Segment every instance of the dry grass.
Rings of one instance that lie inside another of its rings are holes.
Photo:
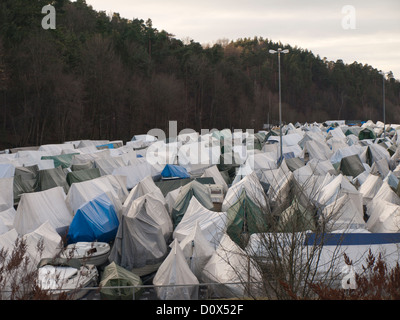
[[[37,284],[38,272],[37,268],[33,265],[31,260],[27,253],[27,245],[23,238],[17,238],[17,239],[12,250],[0,249],[0,300],[48,300],[55,299],[46,290],[42,290]],[[67,295],[63,293],[57,296],[57,300],[64,300],[68,299]],[[37,250],[39,254],[43,251],[43,243],[39,242],[37,245]]]
[[[370,250],[365,263],[362,267],[362,274],[355,273],[355,281],[356,287],[353,289],[333,288],[323,283],[314,283],[310,285],[315,294],[315,299],[318,300],[400,300],[400,267],[398,262],[394,268],[389,269],[386,263],[380,254],[376,258]],[[303,298],[296,295],[287,284],[283,283],[283,285],[287,291],[288,295],[293,299],[298,300],[304,300]],[[345,255],[345,263],[352,266],[352,261]]]

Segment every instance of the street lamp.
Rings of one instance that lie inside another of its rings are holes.
[[[381,71],[380,74],[382,75],[383,83],[382,91],[383,93],[383,118],[384,126],[383,131],[384,135],[384,139],[386,139],[386,134],[385,125],[386,127],[385,118],[385,75],[389,73],[386,73]]]
[[[279,161],[280,163],[283,159],[282,144],[282,122],[281,103],[281,83],[280,64],[280,54],[283,53],[289,53],[289,50],[287,49],[282,50],[281,48],[278,48],[278,50],[269,50],[269,53],[273,54],[278,53],[278,64],[279,84],[279,117],[280,137],[280,157]]]

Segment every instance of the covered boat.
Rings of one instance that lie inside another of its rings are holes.
[[[83,242],[79,242],[70,244],[64,248],[60,254],[62,258],[74,258],[80,260],[82,264],[92,264],[96,266],[101,266],[107,262],[108,262],[108,257],[110,253],[111,248],[109,244],[104,242]]]
[[[105,267],[101,277],[100,285],[100,295],[103,300],[133,300],[139,298],[143,291],[143,290],[140,286],[143,284],[141,278],[133,272],[129,271],[113,262],[112,262]]]
[[[90,292],[84,289],[88,287],[95,287],[97,284],[99,275],[97,269],[94,265],[84,265],[77,259],[53,258],[52,259],[44,258],[38,263],[38,274],[37,283],[40,289],[47,291],[51,298],[56,299],[64,298],[76,300],[80,299]]]

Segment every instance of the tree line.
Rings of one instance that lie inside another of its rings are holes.
[[[264,123],[278,123],[278,63],[276,55],[269,54],[268,50],[282,47],[281,43],[259,37],[239,39],[232,41],[222,39],[215,44],[203,45],[193,40],[184,41],[167,32],[153,27],[151,19],[124,19],[117,13],[110,14],[95,10],[83,0],[56,0],[51,2],[57,12],[55,29],[43,29],[41,23],[44,16],[40,10],[49,2],[42,0],[2,0],[0,8],[0,149],[86,139],[130,140],[134,134],[141,134],[157,127],[167,132],[169,121],[177,121],[179,130],[189,128],[199,131],[203,128],[262,129]],[[372,66],[359,63],[345,64],[342,60],[330,61],[302,48],[284,45],[290,50],[289,54],[281,56],[283,122],[321,122],[330,119],[365,120],[382,121],[382,75]],[[386,96],[386,123],[400,123],[400,83],[390,73],[385,80]]]

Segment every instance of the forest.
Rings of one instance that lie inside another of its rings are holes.
[[[95,10],[83,0],[55,0],[50,3],[56,10],[56,29],[44,29],[42,8],[49,4],[48,0],[2,0],[0,4],[0,149],[47,144],[86,139],[130,141],[133,135],[146,133],[151,129],[157,128],[168,131],[169,121],[177,121],[179,131],[188,127],[195,130],[235,128],[261,130],[265,123],[278,124],[278,58],[267,51],[284,46],[291,52],[281,57],[282,97],[283,123],[309,122],[331,120],[383,120],[382,91],[383,77],[375,67],[355,62],[346,65],[342,60],[331,61],[308,50],[252,35],[248,38],[232,40],[221,39],[214,44],[203,45],[193,40],[181,40],[166,31],[154,28],[150,17],[126,19],[115,13],[111,14]],[[400,82],[390,74],[385,78],[386,123],[400,123]]]

